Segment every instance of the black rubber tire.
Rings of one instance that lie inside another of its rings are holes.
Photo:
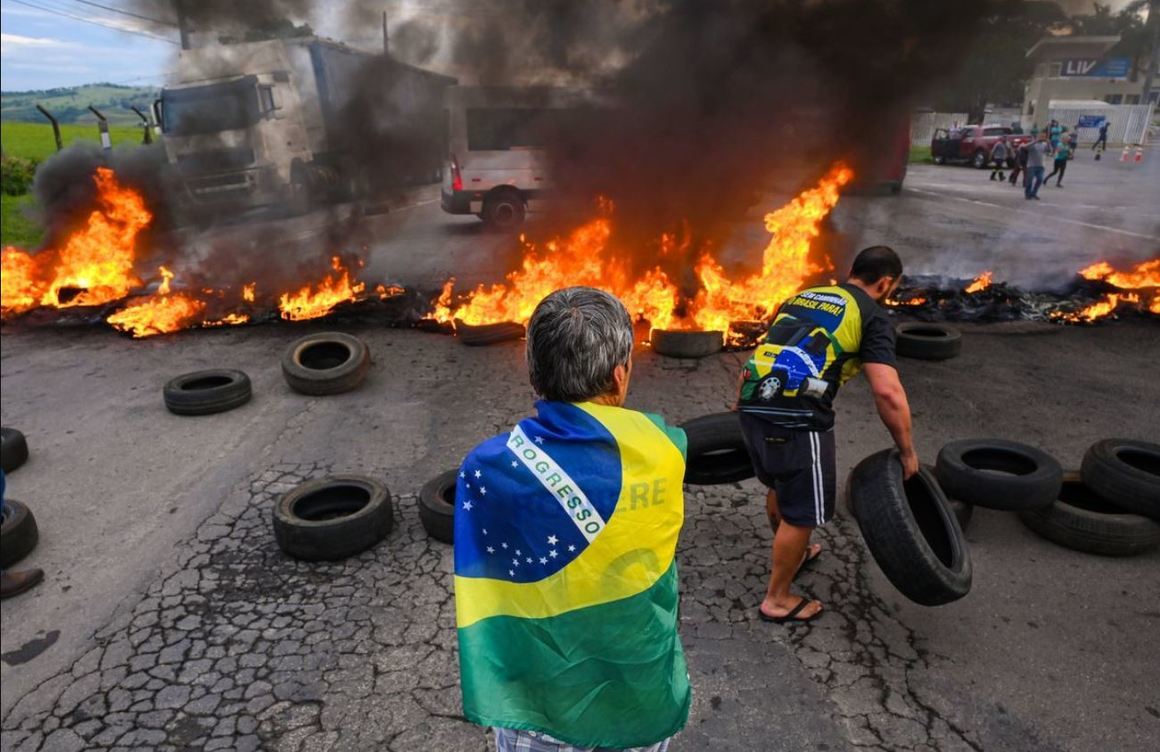
[[[1064,473],[1063,486],[1058,499],[1043,509],[1019,512],[1020,520],[1030,529],[1044,538],[1069,549],[1105,556],[1130,556],[1160,548],[1160,523],[1142,515],[1125,512],[1104,500],[1084,484],[1079,472]]]
[[[946,162],[945,158],[941,155],[932,156],[932,160],[935,165],[944,165]]]
[[[286,351],[281,362],[282,372],[287,383],[293,390],[303,394],[318,396],[338,394],[356,389],[365,379],[370,369],[370,354],[367,345],[359,338],[341,332],[327,332],[307,336],[293,342]]]
[[[672,330],[652,329],[650,339],[652,348],[657,354],[678,358],[701,358],[722,351],[725,335],[722,331]]]
[[[385,486],[372,479],[355,475],[342,475],[308,481],[287,492],[274,507],[272,518],[275,538],[279,547],[291,557],[308,561],[333,561],[355,555],[383,540],[393,527],[393,514],[390,494]]]
[[[1106,439],[1092,445],[1085,454],[1082,462],[1081,473],[1084,484],[1107,502],[1123,510],[1160,520],[1160,445],[1144,441],[1125,439]]]
[[[958,500],[948,498],[947,502],[949,507],[958,521],[961,530],[966,531],[973,516],[974,506]]]
[[[206,415],[228,411],[247,403],[252,397],[251,382],[247,374],[239,370],[223,369],[211,369],[185,374],[172,379],[163,387],[163,400],[168,410],[179,415]]]
[[[907,598],[922,605],[931,606],[949,603],[966,595],[970,591],[973,569],[970,554],[960,526],[934,476],[926,468],[904,483],[897,449],[879,451],[861,461],[852,471],[850,485],[852,509],[873,509],[873,514],[854,514],[870,552],[889,581]]]
[[[444,543],[452,544],[454,539],[454,525],[455,495],[458,477],[458,470],[451,470],[437,476],[426,483],[420,490],[418,503],[420,520],[429,537]]]
[[[715,485],[739,482],[754,477],[755,472],[743,438],[739,414],[735,412],[721,412],[698,417],[688,421],[681,425],[687,436],[687,458],[684,482],[691,485]]]
[[[967,439],[950,442],[941,449],[936,459],[935,474],[947,496],[975,506],[1007,511],[1020,511],[1046,507],[1057,499],[1062,482],[1062,469],[1058,461],[1044,451],[1021,443],[998,439]]]
[[[5,499],[6,512],[0,525],[0,568],[8,568],[28,555],[38,544],[38,528],[34,515],[26,505],[14,499]]]
[[[17,469],[27,461],[29,454],[25,437],[20,431],[3,426],[0,430],[0,467],[5,473],[9,473]]]
[[[522,225],[526,217],[526,203],[516,190],[501,190],[493,192],[485,197],[482,208],[481,217],[485,225],[488,229],[500,232],[513,231]]]
[[[470,346],[484,346],[522,339],[526,333],[525,325],[515,322],[499,322],[490,324],[470,325],[457,320],[455,324],[456,335],[462,344]]]
[[[928,360],[945,360],[959,355],[962,347],[961,333],[955,328],[938,323],[910,322],[897,325],[896,353],[901,357]]]
[[[980,149],[973,153],[971,161],[972,166],[977,169],[985,169],[988,164],[986,153]]]

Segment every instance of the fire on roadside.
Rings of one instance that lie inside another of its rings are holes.
[[[1054,312],[1051,319],[1071,323],[1088,323],[1105,317],[1112,316],[1122,309],[1146,310],[1154,314],[1160,314],[1160,258],[1139,263],[1128,269],[1118,270],[1106,261],[1097,262],[1081,270],[1078,274],[1086,280],[1103,282],[1119,290],[1116,292],[1109,292],[1100,300],[1076,310]]]
[[[284,293],[280,296],[278,305],[281,317],[286,320],[297,321],[318,318],[328,315],[338,304],[358,300],[367,286],[361,282],[352,283],[350,273],[338,255],[331,258],[332,273],[316,284],[307,284],[295,292]]]
[[[798,290],[808,280],[833,268],[829,258],[811,258],[811,243],[820,233],[820,224],[838,202],[840,189],[853,178],[853,171],[838,163],[813,188],[807,189],[783,207],[764,216],[764,226],[770,237],[763,251],[760,271],[736,279],[709,253],[703,251],[693,270],[696,284],[695,292],[681,288],[659,265],[634,275],[612,243],[613,222],[610,202],[602,202],[605,212],[567,235],[539,245],[521,236],[525,254],[520,268],[509,274],[506,283],[475,288],[457,301],[454,294],[454,279],[447,281],[434,304],[434,319],[446,323],[458,320],[470,325],[506,321],[527,323],[537,303],[550,292],[567,286],[584,285],[604,289],[620,298],[635,318],[649,322],[654,329],[693,329],[726,331],[732,321],[751,321],[767,318],[781,301]],[[656,244],[659,258],[690,249],[687,227],[679,234],[663,234]]]
[[[983,291],[991,285],[993,280],[993,272],[989,270],[983,272],[970,283],[965,289],[966,294],[971,294]]]

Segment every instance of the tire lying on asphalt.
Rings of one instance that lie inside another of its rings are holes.
[[[1067,548],[1083,552],[1108,556],[1129,556],[1160,548],[1160,523],[1142,515],[1126,512],[1101,498],[1083,483],[1080,472],[1065,473],[1062,489],[1057,500],[1044,509],[1024,511],[1019,514],[1021,521],[1030,529],[1046,539]]]
[[[896,353],[901,357],[929,360],[945,360],[959,355],[962,347],[961,333],[956,328],[936,323],[910,322],[897,325]]]
[[[970,590],[973,570],[970,555],[957,519],[932,473],[924,467],[908,481],[904,482],[897,449],[879,451],[861,461],[852,471],[850,483],[851,504],[868,549],[889,581],[906,597],[919,604],[930,606],[948,603],[966,595]],[[873,514],[857,514],[858,509],[874,510]]]
[[[724,341],[724,333],[720,331],[695,331],[652,329],[650,339],[652,349],[659,354],[677,358],[701,358],[718,352],[722,349]]]
[[[499,322],[491,324],[475,325],[470,325],[457,320],[455,327],[456,334],[462,344],[470,346],[481,346],[501,343],[502,342],[518,340],[524,337],[526,332],[524,325],[516,322]]]
[[[684,482],[691,485],[714,485],[738,482],[755,476],[753,465],[745,445],[738,412],[723,412],[702,416],[688,421],[681,425],[687,436],[687,458]]]
[[[38,542],[38,529],[36,521],[30,509],[19,500],[5,499],[5,510],[0,528],[0,568],[7,568],[24,558],[35,548]]]
[[[430,537],[438,541],[450,544],[454,542],[454,522],[455,498],[458,475],[458,471],[450,470],[435,477],[422,487],[419,494],[419,519]]]
[[[173,378],[163,388],[164,403],[171,412],[181,415],[204,415],[224,412],[243,405],[251,399],[252,391],[250,378],[243,371],[226,369],[211,369],[186,374]]]
[[[1051,504],[1058,496],[1062,480],[1062,469],[1055,459],[1041,450],[1021,443],[997,439],[970,439],[950,442],[941,449],[936,460],[935,475],[947,496],[975,506],[1011,511],[1042,508]]]
[[[24,464],[28,458],[28,449],[26,440],[21,431],[3,426],[0,430],[0,467],[6,473],[10,473]]]
[[[305,482],[287,493],[279,500],[273,511],[273,526],[276,542],[283,551],[292,557],[308,561],[333,561],[354,555],[380,542],[392,530],[393,518],[391,498],[385,486],[369,478],[353,475],[343,475]]]
[[[1082,462],[1081,473],[1084,484],[1107,502],[1125,510],[1160,520],[1160,445],[1143,441],[1124,439],[1107,439],[1092,445],[1085,454]]]
[[[361,339],[345,333],[328,332],[306,336],[292,343],[283,356],[281,364],[283,374],[287,383],[293,390],[303,394],[320,396],[337,394],[353,390],[365,380],[370,368],[370,355],[368,347]]]

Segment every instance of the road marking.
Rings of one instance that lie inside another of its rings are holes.
[[[1022,209],[964,197],[955,196],[918,188],[910,187],[906,189],[911,192],[999,209],[1006,212],[1013,212],[1029,213],[1042,216],[1040,212],[1027,209]],[[1052,216],[1053,221],[1067,223],[1148,240],[1160,240],[1160,236],[1143,234],[1121,229],[1057,216]],[[1050,203],[1046,205],[1057,208],[1068,208]]]

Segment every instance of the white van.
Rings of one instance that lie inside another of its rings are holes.
[[[570,110],[592,103],[588,94],[578,90],[543,87],[477,87],[455,86],[445,90],[445,102],[449,120],[449,167],[444,173],[441,195],[442,210],[452,214],[476,214],[490,227],[503,230],[517,228],[524,220],[527,212],[538,210],[552,190],[543,140],[561,119],[568,117]]]

